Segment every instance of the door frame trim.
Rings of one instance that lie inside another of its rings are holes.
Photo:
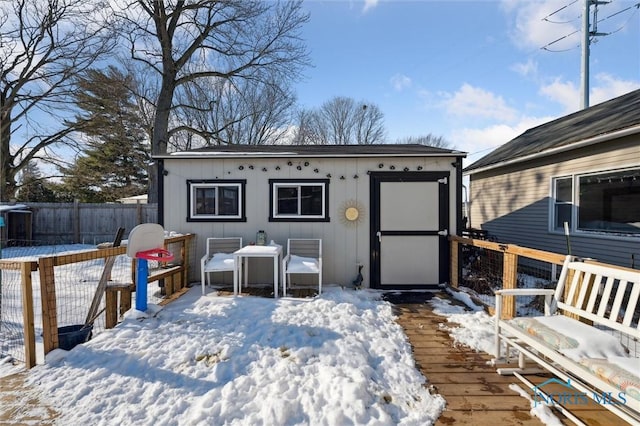
[[[406,286],[392,285],[385,285],[381,284],[380,257],[380,243],[377,236],[380,225],[380,182],[435,182],[443,178],[448,178],[445,188],[440,187],[438,194],[440,205],[438,217],[440,227],[445,226],[451,233],[449,217],[451,208],[449,190],[451,182],[451,172],[447,171],[393,172],[370,172],[370,207],[371,211],[370,230],[370,282],[371,288],[384,290],[401,289],[419,289],[434,288],[434,285],[427,284]],[[438,274],[440,283],[448,282],[450,262],[448,258],[449,248],[449,241],[447,237],[441,237],[439,244],[439,269]],[[386,231],[383,235],[438,235],[438,231]]]

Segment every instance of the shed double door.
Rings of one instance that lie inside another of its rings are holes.
[[[448,267],[449,179],[449,172],[381,172],[371,174],[371,201],[372,207],[371,230],[371,283],[373,288],[384,289],[421,289],[439,286],[448,280]]]

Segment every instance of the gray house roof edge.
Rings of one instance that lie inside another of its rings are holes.
[[[579,148],[605,142],[622,137],[640,133],[640,123],[639,125],[624,129],[618,131],[600,135],[570,144],[553,148],[543,151],[503,161],[472,169],[466,168],[462,171],[464,176],[468,176],[514,164],[520,163],[535,159],[553,155],[562,152],[570,151]]]
[[[501,145],[488,154],[463,169],[466,176],[467,175],[533,159],[546,156],[550,153],[564,151],[618,137],[626,132],[630,134],[639,133],[637,129],[640,124],[640,88],[628,93],[590,107],[533,127],[511,140]]]

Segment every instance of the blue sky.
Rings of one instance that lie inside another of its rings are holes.
[[[305,80],[296,86],[300,105],[314,109],[337,95],[375,104],[383,110],[390,143],[408,136],[432,134],[445,137],[457,149],[469,152],[468,164],[530,128],[580,109],[581,65],[581,18],[585,0],[480,0],[474,1],[436,0],[308,0],[303,4],[311,17],[302,34],[310,50],[313,67],[307,70]],[[597,38],[590,48],[590,105],[595,104],[640,88],[640,12],[636,6],[640,0],[612,0],[609,4],[599,6],[597,30],[610,35]]]

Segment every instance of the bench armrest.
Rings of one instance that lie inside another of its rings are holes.
[[[525,289],[501,289],[495,291],[495,302],[496,324],[500,321],[502,314],[502,306],[503,302],[502,300],[503,296],[537,296],[541,295],[545,296],[544,311],[545,316],[551,315],[555,310],[555,304],[552,300],[556,290],[552,289],[527,288]]]

